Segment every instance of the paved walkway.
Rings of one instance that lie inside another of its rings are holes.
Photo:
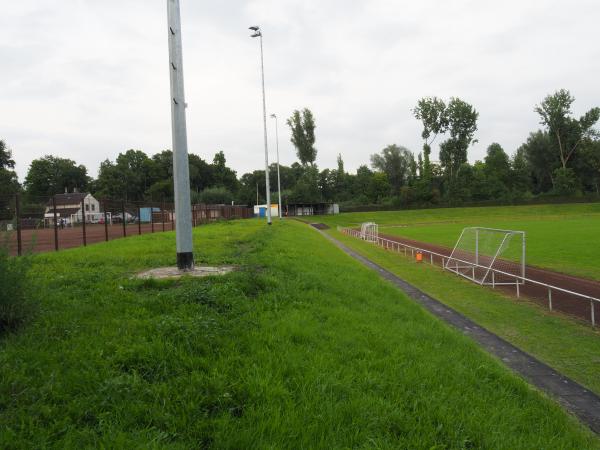
[[[594,432],[600,435],[600,397],[526,353],[457,312],[426,294],[389,271],[347,247],[336,239],[322,231],[316,230],[346,253],[369,268],[378,272],[380,276],[396,286],[411,298],[437,317],[474,339],[485,350],[499,358],[505,365],[542,391],[556,400],[569,411],[574,414]]]

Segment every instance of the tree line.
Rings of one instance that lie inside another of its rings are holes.
[[[593,108],[578,118],[573,116],[572,107],[575,100],[568,90],[560,90],[543,99],[532,111],[539,116],[541,128],[531,133],[523,144],[510,156],[499,143],[490,143],[483,161],[468,162],[468,151],[477,140],[476,136],[479,114],[473,106],[459,98],[451,98],[447,101],[437,97],[422,98],[412,110],[413,115],[422,125],[423,148],[417,154],[400,145],[392,144],[371,155],[368,164],[363,164],[352,174],[345,170],[342,155],[338,153],[337,168],[320,170],[316,164],[317,153],[315,117],[309,109],[295,110],[287,121],[290,132],[290,139],[296,150],[298,161],[289,166],[280,166],[283,203],[336,202],[348,205],[428,206],[441,203],[458,205],[470,202],[498,201],[506,203],[547,196],[579,196],[590,193],[600,196],[600,136],[594,127],[600,118],[600,108]],[[51,155],[33,160],[22,185],[18,182],[10,149],[0,140],[0,197],[20,192],[31,199],[49,196],[66,191],[88,191],[100,198],[116,198],[131,201],[169,201],[173,199],[172,153],[169,149],[150,156],[139,150],[129,150],[101,163],[96,179],[89,177],[86,167],[71,160]],[[232,203],[252,205],[265,202],[265,170],[258,170],[238,176],[227,164],[225,154],[218,150],[210,163],[192,152],[189,156],[190,182],[193,203]],[[270,180],[276,180],[277,169],[275,164],[270,164]],[[438,144],[438,160],[432,159],[432,149]],[[276,183],[270,183],[274,192],[273,201],[277,201]]]

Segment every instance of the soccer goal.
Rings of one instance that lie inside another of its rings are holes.
[[[477,283],[483,285],[512,285],[524,283],[526,246],[525,232],[521,231],[507,230],[479,227],[468,227],[463,230],[444,266],[446,269]]]
[[[379,242],[378,241],[378,224],[371,222],[361,224],[361,229],[360,238],[368,242],[375,243]]]

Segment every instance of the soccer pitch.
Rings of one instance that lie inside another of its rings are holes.
[[[415,210],[384,212],[352,213],[331,217],[325,216],[318,218],[329,225],[358,226],[363,222],[374,222],[378,224],[380,234],[402,237],[445,246],[452,248],[464,227],[475,226],[525,231],[527,236],[527,264],[545,268],[581,277],[600,280],[600,204],[570,204],[568,205],[548,205]]]

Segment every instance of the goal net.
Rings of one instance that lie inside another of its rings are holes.
[[[360,235],[362,239],[368,242],[376,243],[378,240],[378,224],[371,222],[361,224],[361,231]]]
[[[444,268],[482,285],[509,285],[522,284],[525,282],[517,277],[525,277],[525,233],[521,231],[507,230],[478,227],[468,227],[463,230],[450,256],[446,261]]]

